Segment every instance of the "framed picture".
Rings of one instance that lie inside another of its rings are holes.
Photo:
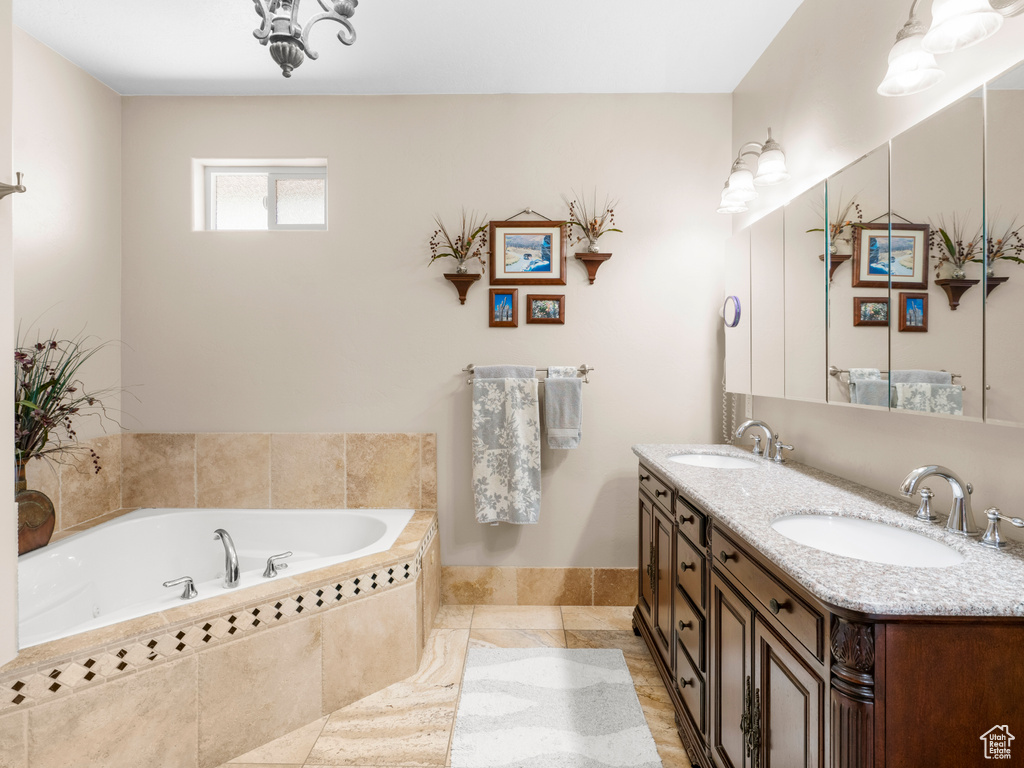
[[[853,297],[853,304],[854,313],[853,326],[888,326],[889,310],[889,299],[885,297]]]
[[[926,289],[928,284],[929,225],[925,224],[891,224],[891,239],[888,224],[853,226],[853,287],[888,287],[890,279],[894,287],[913,289]]]
[[[566,259],[568,247],[568,235],[566,222],[532,221],[491,221],[490,226],[490,285],[566,285]]]
[[[529,294],[527,298],[527,324],[565,324],[565,295],[545,295]]]
[[[518,327],[518,289],[490,289],[489,311],[489,327]]]
[[[898,330],[902,332],[928,332],[928,293],[899,293],[900,307]]]

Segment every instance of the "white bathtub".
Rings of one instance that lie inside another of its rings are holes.
[[[390,549],[414,513],[410,510],[279,510],[141,509],[20,557],[18,573],[20,614],[19,641],[23,648],[182,605],[181,587],[163,588],[163,582],[191,575],[199,595],[193,603],[262,583],[267,557],[291,550],[293,554],[278,579]],[[235,543],[241,572],[239,588],[227,591],[223,584],[225,560],[223,544],[214,539],[214,529],[225,528]]]

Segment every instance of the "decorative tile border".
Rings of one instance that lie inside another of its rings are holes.
[[[374,571],[339,580],[332,580],[298,591],[291,591],[214,615],[183,622],[118,643],[84,650],[72,655],[20,670],[0,680],[0,715],[24,710],[68,694],[120,678],[138,671],[247,636],[265,628],[278,626],[297,617],[317,614],[414,581],[420,573],[423,555],[438,532],[436,515],[414,557],[398,559],[382,565]]]

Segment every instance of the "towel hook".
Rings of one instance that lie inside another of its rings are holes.
[[[27,188],[21,183],[23,174],[21,172],[17,172],[16,177],[17,184],[13,185],[0,182],[0,199],[14,193],[23,193],[27,191]]]

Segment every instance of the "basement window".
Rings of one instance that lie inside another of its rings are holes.
[[[229,161],[233,164],[209,165],[201,164],[204,207],[203,225],[195,228],[220,231],[312,230],[326,230],[327,174],[326,165],[244,165]]]

